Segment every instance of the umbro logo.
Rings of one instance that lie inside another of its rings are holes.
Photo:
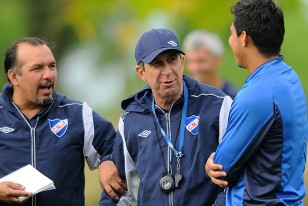
[[[168,42],[167,43],[173,46],[177,46],[177,43],[174,41],[172,40]]]
[[[138,136],[146,138],[147,137],[151,134],[151,131],[147,130],[145,130],[138,135]]]
[[[12,128],[6,127],[2,127],[1,126],[0,131],[4,133],[9,133],[14,131],[14,129]]]

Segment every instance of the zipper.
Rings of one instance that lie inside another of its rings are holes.
[[[171,130],[171,123],[170,116],[174,103],[174,101],[170,107],[169,111],[166,113],[162,108],[157,105],[155,106],[158,108],[162,111],[165,116],[166,120],[166,132],[171,141],[172,141]],[[168,145],[167,150],[168,157],[167,160],[167,172],[172,175],[172,169],[171,164],[173,155],[173,151]],[[173,198],[173,191],[171,191],[168,195],[169,201],[169,205],[172,206],[174,205]]]
[[[35,137],[35,133],[36,127],[38,123],[40,117],[38,116],[35,124],[33,128],[28,121],[22,113],[14,102],[12,102],[18,112],[22,117],[23,119],[29,127],[30,128],[31,144],[31,164],[35,169],[36,167],[36,156]],[[36,197],[34,194],[32,197],[32,206],[36,206]]]
[[[167,134],[169,137],[171,142],[172,142],[171,129],[170,115],[173,103],[170,108],[170,109],[166,115],[166,122]],[[171,167],[173,151],[168,145],[168,171],[172,176],[173,171],[172,170],[172,165]],[[172,206],[173,206],[173,192],[172,190],[169,194],[169,205]]]
[[[38,123],[40,117],[38,115],[38,117],[34,126],[35,127],[31,127],[31,161],[34,168],[36,168],[36,138],[35,133],[36,127]],[[36,206],[36,195],[33,195],[32,200],[32,206]]]
[[[31,164],[32,164],[35,169],[36,167],[36,145],[35,147],[36,143],[36,137],[35,133],[38,122],[40,117],[38,117],[34,126],[35,127],[30,126],[31,128]]]
[[[44,116],[50,109],[54,102],[54,100],[50,105],[48,109],[40,116],[37,117],[36,122],[33,128],[25,117],[23,113],[22,113],[14,102],[12,102],[12,103],[18,112],[29,127],[30,128],[31,144],[31,164],[35,169],[36,167],[36,137],[35,133],[37,125],[39,121],[40,117]],[[33,195],[32,198],[32,206],[36,206],[36,195]]]

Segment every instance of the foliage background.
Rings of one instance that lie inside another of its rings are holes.
[[[73,98],[88,102],[95,110],[113,123],[115,127],[121,113],[120,104],[121,99],[138,90],[144,85],[138,78],[134,71],[135,62],[134,57],[134,48],[137,41],[144,32],[152,28],[168,28],[174,31],[181,43],[187,33],[194,29],[206,29],[218,33],[224,42],[226,53],[224,62],[221,69],[221,74],[240,88],[249,74],[245,70],[237,68],[231,50],[228,45],[229,29],[232,19],[230,8],[236,1],[232,0],[194,0],[190,1],[182,0],[171,0],[167,1],[161,0],[150,1],[134,0],[86,0],[0,0],[0,59],[2,63],[5,51],[12,42],[21,37],[28,36],[38,36],[46,38],[48,41],[55,42],[57,46],[54,50],[58,66],[58,79],[57,90]],[[307,95],[308,88],[307,53],[308,43],[307,39],[308,33],[308,0],[277,0],[277,3],[284,9],[286,31],[285,40],[281,52],[285,57],[286,62],[296,70],[300,77]],[[91,172],[86,168],[86,205],[91,206],[97,204],[101,192],[97,179],[97,171]],[[0,81],[1,87],[6,81],[5,74],[1,70]]]

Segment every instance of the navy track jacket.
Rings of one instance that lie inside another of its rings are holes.
[[[127,181],[128,189],[128,195],[121,198],[118,203],[114,202],[103,192],[100,206],[123,205],[129,205],[132,200],[137,201],[139,206],[185,206],[189,205],[198,206],[203,206],[212,205],[216,198],[216,195],[221,191],[219,187],[213,184],[207,175],[204,168],[207,159],[211,153],[215,151],[226,128],[229,111],[232,101],[230,97],[225,95],[222,91],[204,84],[200,84],[188,77],[184,77],[188,90],[188,108],[186,116],[185,129],[185,137],[183,153],[184,155],[181,159],[181,172],[183,179],[180,183],[180,187],[168,194],[164,193],[160,188],[159,183],[163,173],[168,172],[172,174],[176,174],[176,159],[171,149],[167,145],[159,129],[155,125],[151,105],[151,89],[147,86],[142,90],[122,102],[122,107],[125,111],[119,121],[118,131],[113,152],[113,157],[119,171],[119,175]],[[156,105],[155,110],[159,121],[161,125],[168,134],[176,148],[178,148],[179,140],[179,128],[184,99],[182,95],[177,101],[173,103],[170,110],[166,112]],[[138,198],[136,192],[136,187],[138,186],[137,175],[140,179]],[[168,162],[172,162],[169,169]]]
[[[22,205],[27,206],[33,205],[42,206],[85,206],[84,191],[85,182],[84,171],[84,160],[85,158],[90,169],[94,169],[98,166],[100,157],[111,154],[114,139],[116,134],[112,124],[101,117],[96,113],[86,104],[78,101],[72,100],[54,91],[54,96],[55,100],[46,108],[41,111],[31,119],[27,119],[12,102],[11,98],[12,90],[11,84],[6,84],[0,96],[0,178],[28,164],[32,164],[36,168],[45,175],[54,181],[56,188],[57,189],[39,193]],[[11,206],[16,204],[7,204],[0,201],[1,206],[6,205]]]
[[[306,150],[308,134],[307,107],[306,100],[302,86],[298,77],[294,70],[283,61],[283,57],[279,57],[262,65],[251,74],[234,100],[230,113],[230,117],[227,130],[221,144],[220,144],[214,157],[214,162],[223,165],[223,170],[227,172],[227,180],[230,185],[226,192],[226,201],[222,204],[216,205],[239,206],[243,205],[248,206],[256,205],[269,206],[283,205],[294,206],[304,205],[302,200],[306,193],[303,176],[306,160]]]

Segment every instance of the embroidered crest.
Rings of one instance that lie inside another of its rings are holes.
[[[50,128],[53,133],[59,138],[63,136],[66,132],[68,127],[68,119],[61,120],[57,118],[52,120],[50,119],[48,119]]]
[[[198,128],[199,120],[199,116],[193,115],[191,117],[187,117],[186,120],[186,129],[191,133],[194,135],[198,134]]]
[[[9,127],[2,127],[1,126],[0,131],[4,133],[9,133],[14,131],[14,129]]]
[[[177,43],[175,41],[171,40],[167,42],[169,44],[173,46],[177,46]]]
[[[151,134],[151,131],[147,130],[145,130],[138,135],[138,136],[146,138],[147,137]]]

